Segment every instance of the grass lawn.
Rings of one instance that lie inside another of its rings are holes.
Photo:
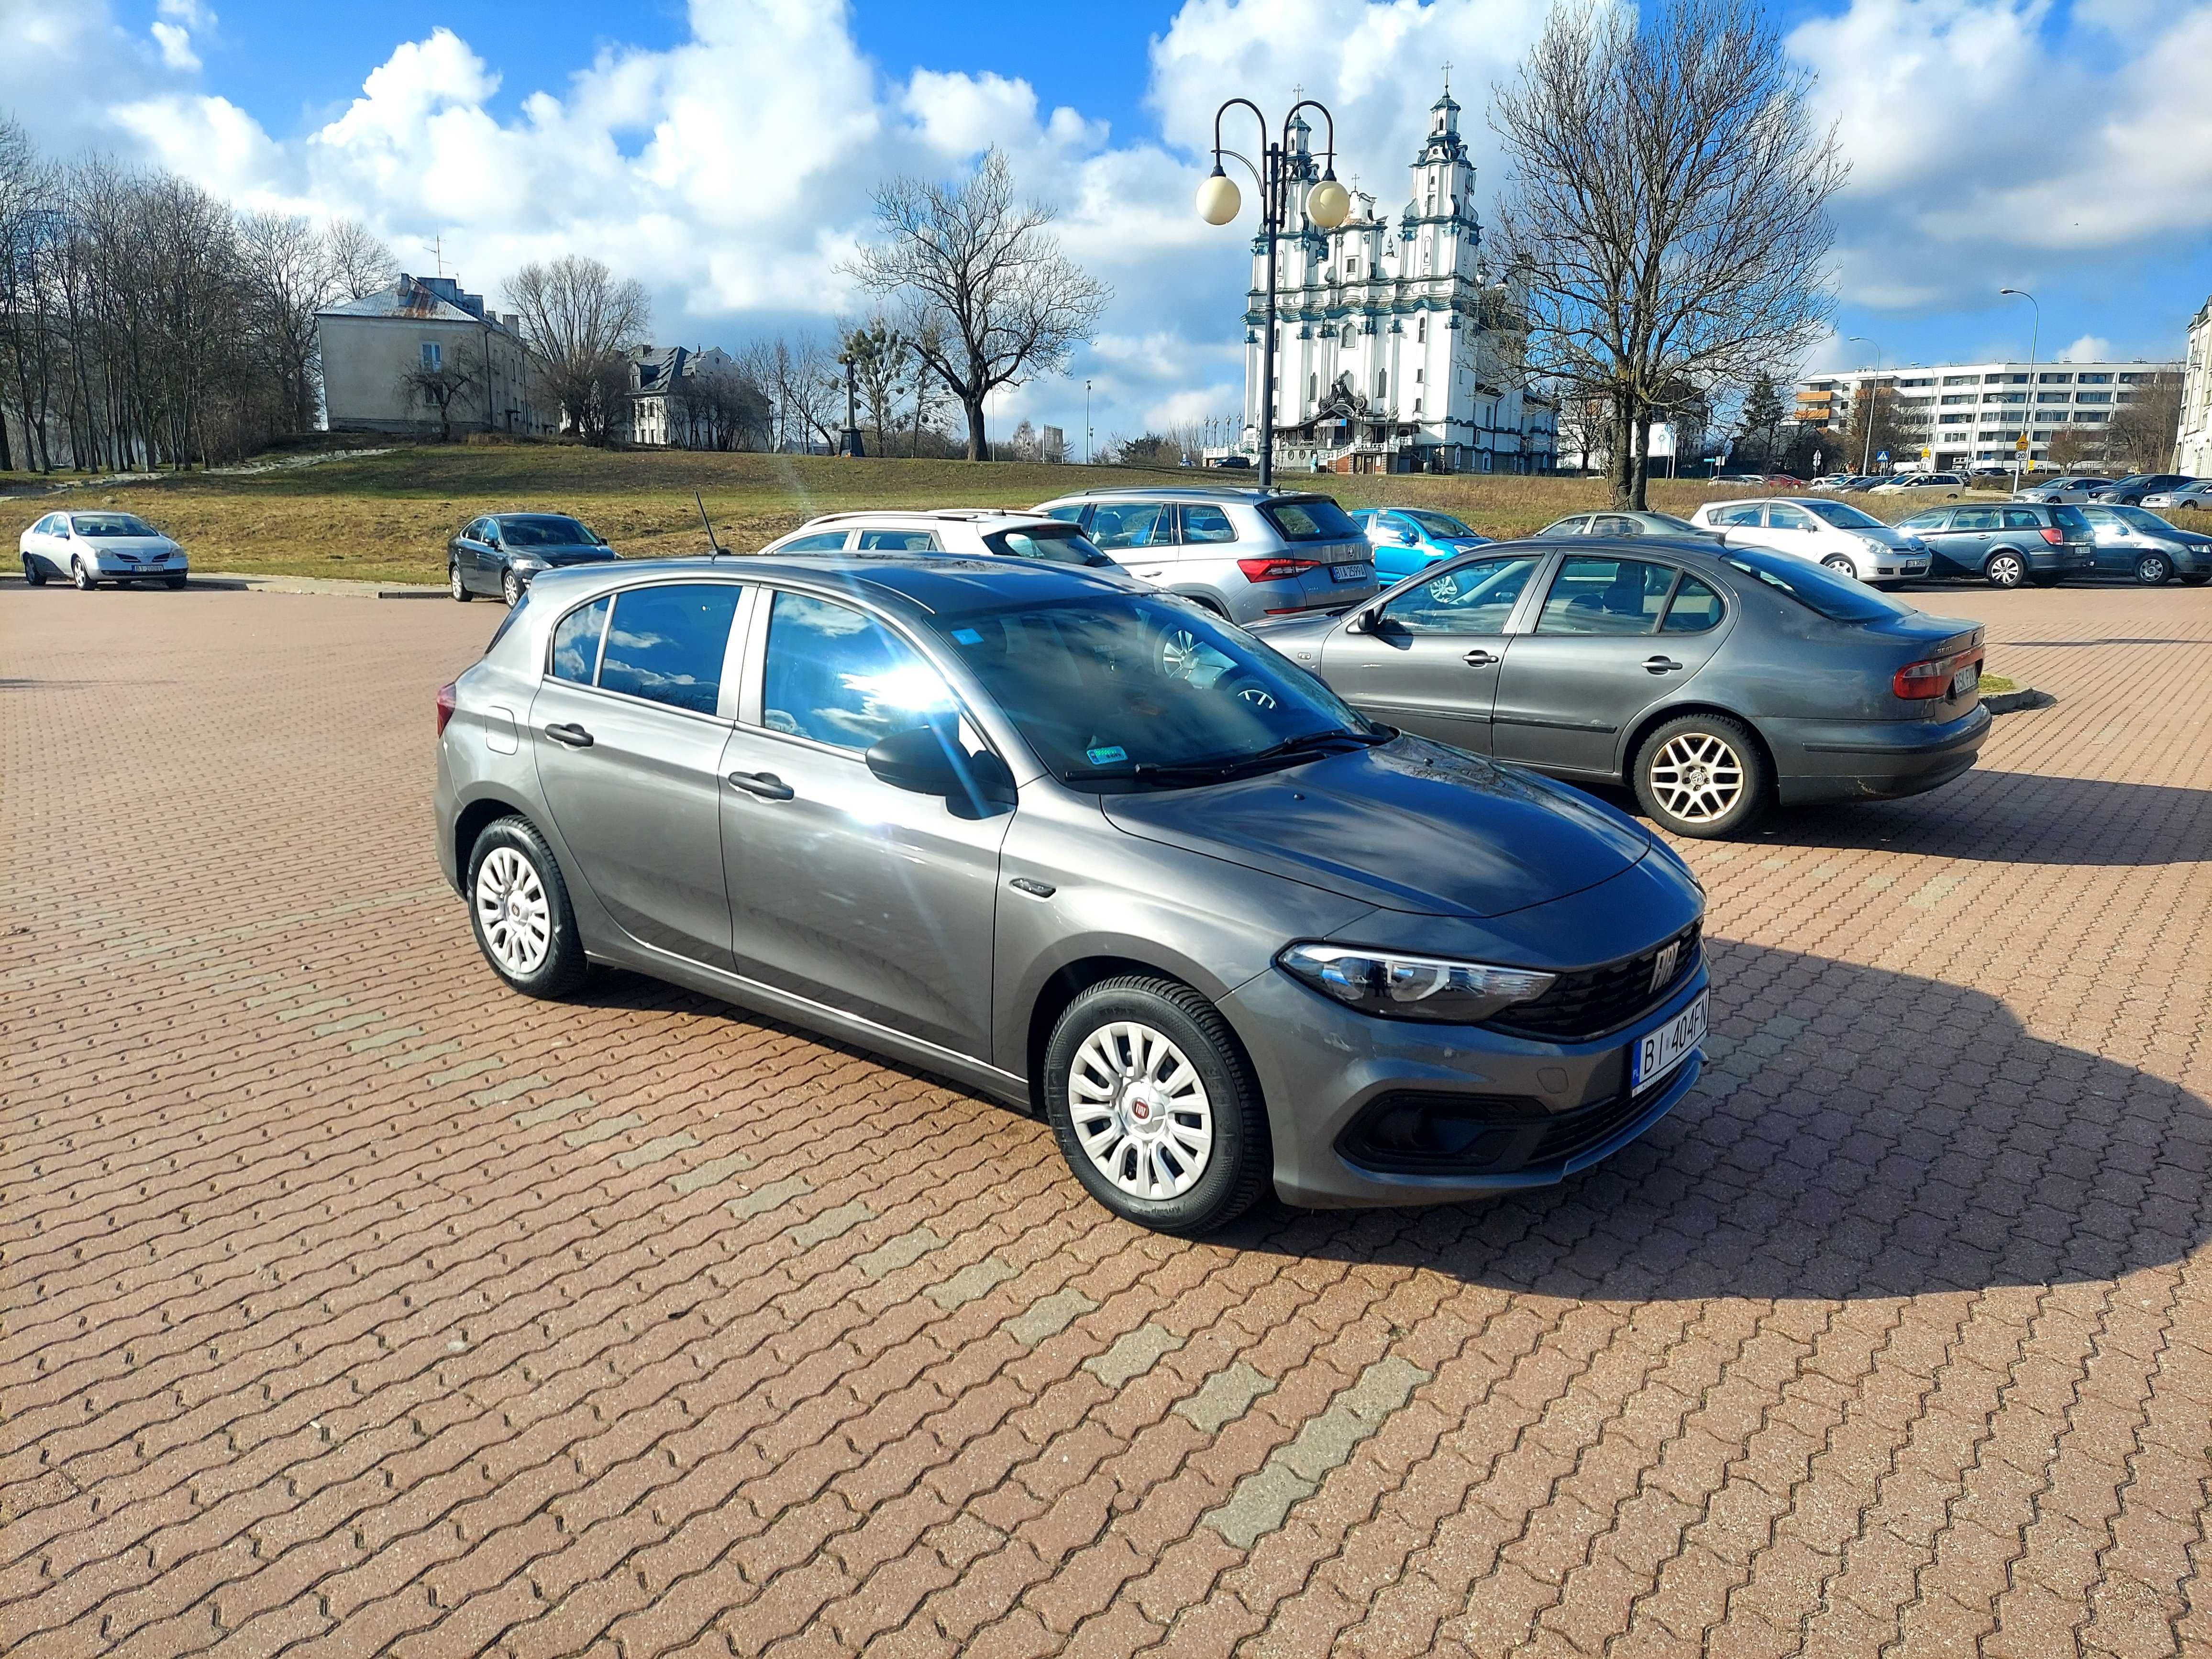
[[[495,510],[560,510],[581,517],[628,556],[688,556],[706,550],[692,492],[701,495],[726,548],[750,551],[817,514],[852,508],[1030,505],[1080,489],[1170,484],[1249,485],[1251,475],[1010,463],[888,460],[662,451],[610,452],[565,444],[416,445],[380,455],[240,476],[192,476],[8,497],[0,524],[11,536],[55,507],[107,506],[137,514],[179,540],[197,569],[432,583],[444,580],[446,538],[471,517]],[[1393,504],[1438,507],[1495,538],[1526,534],[1566,514],[1607,504],[1602,479],[1475,475],[1340,476],[1283,474],[1282,485],[1319,488],[1348,507]],[[1649,487],[1652,507],[1686,516],[1701,501],[1758,493],[1748,489],[1657,480]],[[1854,497],[1876,516],[1896,519],[1929,503],[1919,497]]]

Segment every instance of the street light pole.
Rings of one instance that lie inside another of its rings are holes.
[[[2009,296],[2028,299],[2032,307],[2032,325],[2029,384],[2029,394],[2022,421],[2022,435],[2027,436],[2031,444],[2033,418],[2036,357],[2039,341],[2039,304],[2030,293],[2010,288],[2000,289],[2000,297]],[[2030,452],[2016,444],[2014,451],[2014,486],[2015,495],[2021,487],[2022,461]]]
[[[1878,404],[1881,349],[1877,343],[1866,337],[1848,337],[1846,343],[1867,343],[1875,348],[1875,364],[1874,377],[1868,387],[1869,398],[1862,463],[1862,477],[1870,471],[1871,445],[1875,417]]]
[[[1236,217],[1241,205],[1240,191],[1223,170],[1223,156],[1232,155],[1246,167],[1260,192],[1262,229],[1267,246],[1265,323],[1263,334],[1259,486],[1264,490],[1272,488],[1275,392],[1275,346],[1278,325],[1278,247],[1287,210],[1291,124],[1305,106],[1319,110],[1328,125],[1323,173],[1303,203],[1309,221],[1324,231],[1337,228],[1349,214],[1351,197],[1334,174],[1334,115],[1316,100],[1301,99],[1285,115],[1280,143],[1272,143],[1267,118],[1251,100],[1239,97],[1225,100],[1216,111],[1213,171],[1198,189],[1196,203],[1199,214],[1208,224],[1225,225]],[[1235,105],[1251,111],[1262,137],[1260,165],[1221,145],[1221,118]]]

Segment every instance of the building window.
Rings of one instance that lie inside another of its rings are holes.
[[[2084,392],[2077,394],[2075,402],[2082,404],[2107,404],[2112,401],[2112,394],[2107,392]]]
[[[1379,403],[1387,397],[1387,386],[1388,378],[1386,370],[1378,369],[1376,374],[1374,398]]]
[[[1970,423],[1971,416],[1965,413],[1943,415],[1939,417],[1939,424],[1948,425]]]
[[[1953,386],[1979,385],[1980,380],[1979,375],[1966,374],[1943,376],[1942,384],[1947,386]]]
[[[1417,319],[1416,343],[1425,343],[1425,316]],[[1417,371],[1417,380],[1419,378]]]
[[[2151,380],[2154,377],[2150,374],[2139,373],[2122,373],[2118,377],[2120,383],[2130,385],[2142,383]]]
[[[441,368],[441,349],[439,342],[425,341],[420,344],[421,368],[424,372],[435,373]]]
[[[1317,377],[1316,374],[1310,373],[1306,396],[1309,402],[1316,401],[1317,394]]]
[[[1985,404],[2020,404],[2027,401],[2027,394],[2019,392],[1984,393],[1982,400]]]
[[[1418,386],[1423,384],[1425,380],[1425,369],[1418,368],[1414,370],[1413,378],[1414,384]]]
[[[2071,373],[2043,373],[2038,378],[2042,384],[2071,384],[2073,378]]]
[[[1420,398],[1413,398],[1411,413],[1415,416],[1419,416],[1421,413],[1422,405]]]
[[[2027,374],[2010,374],[1987,376],[1987,383],[1998,384],[2027,384],[2031,377]]]
[[[1954,393],[1942,395],[1940,399],[1941,404],[1947,406],[1963,404],[1972,404],[1975,400],[1975,394],[1968,393]]]
[[[2048,392],[2039,391],[2036,395],[2036,403],[2040,404],[2065,404],[2069,400],[2071,394],[2064,392]]]
[[[2109,374],[2083,373],[2079,377],[2079,383],[2085,385],[2102,385],[2110,383],[2112,377]]]

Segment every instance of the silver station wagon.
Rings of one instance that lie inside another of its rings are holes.
[[[439,694],[437,853],[493,969],[523,994],[566,995],[599,963],[644,972],[827,1033],[1042,1114],[1077,1177],[1102,1204],[1138,1224],[1185,1233],[1216,1227],[1267,1191],[1317,1207],[1453,1200],[1554,1182],[1625,1146],[1674,1105],[1697,1078],[1707,1006],[1700,890],[1680,860],[1627,817],[1542,777],[1370,722],[1311,676],[1184,599],[1134,588],[1121,576],[1024,558],[851,554],[545,571],[478,662]]]

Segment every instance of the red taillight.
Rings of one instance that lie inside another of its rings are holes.
[[[1255,583],[1292,579],[1320,567],[1320,562],[1279,556],[1241,558],[1237,561],[1240,569],[1248,580]]]
[[[2063,532],[2060,529],[2051,526],[2045,526],[2041,529],[2041,535],[2045,541],[2053,545],[2063,545],[2064,541]]]
[[[1979,665],[1985,654],[1979,646],[1947,656],[1911,664],[1896,672],[1892,681],[1894,694],[1905,700],[1923,700],[1945,696],[1956,675],[1968,666]]]
[[[449,682],[439,689],[436,697],[436,732],[441,738],[456,708],[456,684]]]

